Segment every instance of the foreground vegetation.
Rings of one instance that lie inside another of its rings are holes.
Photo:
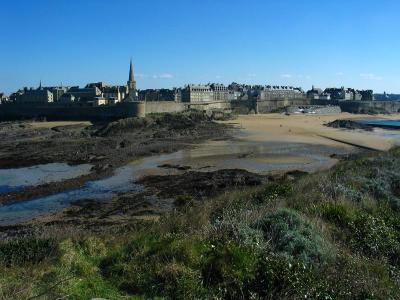
[[[156,223],[144,225],[142,229],[119,236],[86,236],[63,238],[53,236],[30,238],[5,242],[0,245],[0,299],[88,299],[96,297],[115,299],[167,298],[172,299],[300,299],[400,299],[400,148],[387,153],[371,154],[341,162],[331,170],[317,174],[304,176],[298,179],[288,178],[259,187],[228,193],[204,203],[197,203],[190,198],[177,195],[179,208]]]

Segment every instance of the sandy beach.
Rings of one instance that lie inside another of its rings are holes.
[[[353,147],[348,145],[348,143],[383,151],[389,149],[399,142],[395,135],[389,137],[382,134],[387,130],[379,130],[370,132],[363,130],[352,130],[331,128],[323,125],[339,119],[400,119],[400,114],[392,115],[378,115],[374,116],[368,115],[357,115],[346,113],[341,114],[323,115],[292,115],[288,116],[279,114],[242,115],[230,123],[235,124],[241,128],[243,134],[240,138],[247,141],[260,142],[300,143],[341,147],[348,149]]]

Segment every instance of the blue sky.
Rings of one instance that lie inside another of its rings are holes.
[[[0,90],[9,93],[24,86],[37,86],[40,80],[46,85],[83,85],[88,82],[103,81],[112,84],[124,84],[127,80],[130,56],[133,60],[139,89],[181,86],[187,83],[221,82],[226,84],[234,81],[252,84],[283,84],[300,86],[308,90],[313,84],[320,87],[339,86],[349,86],[361,89],[371,88],[378,92],[388,91],[400,93],[400,20],[400,0],[337,0],[333,1],[299,0],[130,0],[37,0],[33,1],[11,0],[0,0]]]

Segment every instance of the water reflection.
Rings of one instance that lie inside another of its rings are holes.
[[[51,163],[49,164],[45,164],[22,168],[6,169],[0,169],[0,194],[4,193],[15,192],[31,186],[36,186],[46,184],[46,183],[57,182],[85,175],[90,173],[92,165],[86,164],[71,166],[65,163]]]
[[[162,175],[177,174],[186,172],[176,166],[182,166],[195,171],[205,172],[223,169],[242,169],[252,172],[264,174],[274,171],[301,170],[311,172],[332,166],[337,161],[328,157],[332,152],[332,148],[319,145],[292,143],[269,143],[234,141],[212,141],[195,148],[183,150],[174,153],[154,156],[137,160],[115,171],[114,175],[106,179],[90,182],[81,188],[27,201],[8,204],[0,207],[0,225],[10,225],[29,220],[39,216],[57,212],[69,206],[72,202],[89,199],[94,200],[108,200],[121,193],[136,193],[144,191],[144,187],[135,182],[141,177],[148,175]],[[171,168],[159,167],[162,165],[175,166]],[[339,148],[335,150],[339,155],[342,150]]]

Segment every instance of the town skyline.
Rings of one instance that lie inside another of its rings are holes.
[[[189,83],[199,83],[218,82],[226,85],[232,82],[251,84],[270,84],[300,86],[305,90],[314,85],[320,87],[350,86],[359,89],[372,89],[378,93],[386,92],[399,93],[400,67],[396,52],[400,42],[393,38],[400,28],[396,21],[396,13],[400,8],[400,3],[388,0],[378,3],[374,1],[336,1],[332,3],[322,3],[311,0],[300,3],[290,0],[279,3],[258,0],[229,2],[225,0],[215,3],[209,0],[194,4],[178,0],[166,2],[157,0],[149,2],[140,1],[134,2],[121,0],[111,6],[108,1],[56,1],[40,0],[33,3],[20,0],[2,4],[6,13],[0,20],[0,33],[6,46],[2,48],[0,58],[0,90],[9,94],[24,86],[36,87],[41,79],[44,85],[53,86],[61,84],[83,86],[89,82],[102,81],[115,85],[126,81],[125,71],[127,58],[133,57],[139,89],[179,87]],[[101,16],[107,16],[106,22],[95,22]],[[130,17],[122,16],[129,11],[136,12]]]

